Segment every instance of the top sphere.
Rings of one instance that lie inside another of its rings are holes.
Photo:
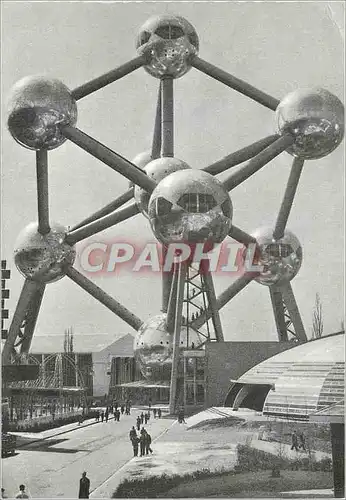
[[[198,36],[193,26],[183,17],[170,15],[163,15],[151,18],[142,26],[137,37],[136,43],[136,47],[139,54],[143,55],[149,59],[149,63],[144,67],[148,73],[157,78],[167,77],[178,78],[184,75],[189,70],[191,66],[190,62],[193,57],[198,54],[199,44]]]
[[[50,150],[59,146],[66,140],[59,128],[60,125],[75,125],[77,120],[77,105],[69,89],[61,81],[38,76],[26,77],[16,83],[12,89],[9,101],[9,110],[8,127],[11,134],[18,143],[27,148],[35,150],[45,149]]]
[[[190,166],[182,160],[172,157],[162,157],[164,158],[159,158],[152,161],[145,166],[144,170],[148,176],[158,183],[164,178],[170,174],[177,171],[183,170],[190,169]],[[135,186],[134,196],[138,206],[144,216],[148,218],[148,205],[150,197],[149,193],[139,186]]]
[[[294,136],[295,142],[288,151],[291,155],[304,159],[316,159],[324,157],[333,151],[342,142],[344,131],[344,107],[341,101],[337,97],[326,90],[321,88],[313,89],[301,89],[290,93],[281,101],[276,110],[276,117],[278,130],[280,134],[288,133]]]

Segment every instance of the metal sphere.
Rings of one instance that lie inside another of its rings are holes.
[[[233,209],[230,197],[220,181],[210,174],[201,170],[189,169],[170,174],[161,181],[151,195],[148,208],[148,214],[154,234],[161,243],[166,244],[180,242],[188,244],[211,242],[220,244],[227,235],[230,229]]]
[[[16,83],[12,89],[9,104],[9,110],[8,127],[11,134],[18,143],[27,148],[35,150],[45,149],[50,150],[60,146],[66,139],[62,134],[59,127],[61,125],[75,125],[77,120],[77,105],[69,89],[61,82],[55,79],[49,79],[39,76],[26,77]]]
[[[281,101],[276,110],[276,117],[278,130],[280,134],[288,133],[293,135],[295,139],[293,146],[288,151],[291,155],[304,159],[317,159],[325,156],[332,152],[342,141],[344,133],[344,107],[341,101],[334,95],[325,89],[317,88],[316,89],[298,90],[289,94]]]
[[[153,160],[152,154],[151,151],[146,151],[141,153],[140,153],[134,157],[131,161],[131,163],[132,163],[141,169],[145,169],[144,168],[147,164]],[[135,186],[134,182],[130,181],[129,184],[129,188],[131,188]]]
[[[258,283],[269,286],[274,285],[280,285],[290,281],[295,277],[301,267],[303,254],[301,245],[298,239],[292,232],[285,230],[283,237],[277,240],[273,239],[273,230],[269,228],[260,228],[251,234],[256,238],[258,245],[258,250],[255,255],[255,263],[259,265],[263,266],[263,270],[259,276],[255,279]]]
[[[193,26],[183,17],[170,15],[161,15],[149,19],[141,28],[136,41],[136,46],[138,53],[148,58],[149,63],[143,67],[148,73],[157,78],[168,77],[179,78],[189,71],[191,67],[191,59],[198,54],[199,44],[198,36]]]
[[[62,278],[65,274],[65,270],[74,263],[76,253],[73,247],[64,242],[66,231],[65,227],[57,224],[53,224],[49,233],[42,235],[38,232],[38,223],[30,223],[19,235],[15,246],[14,257],[16,266],[22,275],[29,279],[42,283],[48,283],[56,281]]]
[[[173,334],[169,333],[166,326],[166,314],[161,314],[151,318],[140,327],[134,341],[134,353],[135,359],[144,377],[153,380],[169,381],[171,373],[173,350]],[[202,344],[203,339],[199,333],[191,328],[189,328],[188,336],[186,327],[182,327],[180,337],[180,349],[188,349],[194,343],[195,348]]]
[[[175,172],[192,168],[188,164],[181,160],[176,158],[170,157],[166,157],[162,158],[159,158],[152,161],[145,166],[144,169],[148,176],[152,178],[157,184],[164,178],[174,172]],[[150,197],[149,193],[139,186],[135,186],[134,196],[138,207],[144,216],[148,218],[148,205]]]

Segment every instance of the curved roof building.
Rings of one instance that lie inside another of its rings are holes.
[[[231,406],[236,410],[240,407],[255,409],[269,415],[294,419],[307,420],[311,414],[333,404],[340,403],[344,398],[344,361],[345,339],[344,331],[302,344],[274,356],[260,363],[246,372],[231,387],[225,402],[225,406]]]

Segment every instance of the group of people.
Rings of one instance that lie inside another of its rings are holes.
[[[292,443],[291,450],[294,450],[299,451],[299,449],[302,449],[304,451],[306,451],[306,442],[304,434],[302,432],[298,434],[296,430],[294,430],[292,434]]]
[[[149,453],[153,454],[153,451],[150,445],[151,445],[152,440],[150,435],[143,426],[138,437],[136,429],[134,425],[129,434],[130,439],[133,449],[133,453],[134,457],[137,457],[140,450],[140,456],[148,455]]]
[[[30,498],[28,494],[25,489],[26,488],[24,484],[21,484],[19,487],[19,492],[16,494],[14,498],[19,499],[28,499]],[[4,488],[1,488],[1,498],[8,498]]]
[[[131,403],[128,399],[126,402],[121,404],[119,408],[119,402],[115,402],[114,405],[108,406],[107,406],[105,411],[103,410],[97,410],[95,420],[98,422],[105,422],[103,421],[108,422],[110,414],[114,414],[114,419],[115,423],[120,421],[120,416],[124,414],[125,412],[125,415],[130,415],[131,411]]]

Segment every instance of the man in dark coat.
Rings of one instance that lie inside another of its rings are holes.
[[[107,406],[105,413],[105,421],[108,422],[109,416],[109,410]]]
[[[158,416],[158,418],[161,418],[162,412],[161,408],[158,408],[157,412]]]
[[[115,421],[119,422],[120,420],[120,411],[118,408],[115,413]]]
[[[141,422],[142,426],[144,422],[144,416],[143,411],[140,416]]]
[[[145,455],[146,436],[146,432],[144,428],[142,428],[140,435],[140,439],[139,437],[140,443],[140,455],[141,457]]]
[[[136,420],[136,422],[137,430],[140,431],[141,422],[141,418],[138,416]]]
[[[86,472],[83,472],[82,477],[80,480],[79,494],[78,498],[89,498],[90,491],[90,481],[88,477],[87,479]]]
[[[102,409],[101,416],[101,420],[103,423],[104,419],[105,414],[103,410]]]
[[[298,451],[298,436],[295,430],[292,434],[292,443],[291,450],[296,449],[294,450]]]
[[[147,431],[145,434],[145,451],[146,455],[148,455],[150,450],[150,453],[153,453],[153,451],[150,446],[151,444],[151,437],[149,433]]]
[[[131,440],[135,437],[137,437],[137,435],[134,425],[130,431],[129,436],[130,440]]]

